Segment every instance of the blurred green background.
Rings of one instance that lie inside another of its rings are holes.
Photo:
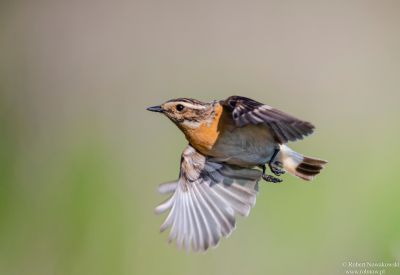
[[[400,59],[400,1],[52,1],[33,1],[1,1],[0,6],[0,274],[61,274],[345,274],[344,261],[400,261],[400,177],[399,173]],[[166,243],[167,235],[157,232],[164,217],[153,215],[153,207],[166,198],[155,193],[159,183],[177,178],[180,155],[186,143],[178,129],[165,118],[145,111],[146,106],[159,104],[170,98],[191,97],[206,101],[224,98],[232,94],[245,95],[315,123],[317,130],[313,136],[290,146],[304,154],[329,160],[329,166],[310,184],[286,175],[282,184],[261,184],[257,204],[247,219],[240,219],[236,231],[216,249],[204,254],[188,254]],[[400,274],[400,268],[388,268],[385,274]]]

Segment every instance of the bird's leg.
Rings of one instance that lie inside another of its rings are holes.
[[[260,166],[262,168],[263,172],[262,177],[265,181],[269,182],[276,183],[282,182],[282,179],[277,178],[271,175],[266,175],[265,173],[266,169],[266,165],[265,164]]]
[[[285,171],[277,167],[276,166],[282,166],[282,163],[277,161],[275,163],[275,159],[280,150],[279,148],[275,148],[274,152],[269,162],[268,161],[268,165],[271,171],[274,175],[279,176],[285,173]],[[275,166],[273,166],[274,164]]]

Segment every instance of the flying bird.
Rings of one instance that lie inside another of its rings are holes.
[[[279,177],[286,172],[307,181],[314,179],[328,161],[305,156],[290,149],[286,143],[300,140],[314,131],[314,125],[272,107],[242,96],[232,96],[227,99],[205,103],[198,100],[187,98],[172,99],[160,105],[147,108],[149,111],[162,113],[172,121],[184,134],[189,143],[182,153],[180,167],[179,178],[175,181],[159,185],[159,193],[170,194],[169,198],[154,209],[156,213],[169,212],[161,228],[161,232],[170,227],[169,242],[176,241],[178,247],[184,247],[188,250],[203,251],[218,244],[222,236],[227,237],[235,227],[237,215],[248,216],[251,208],[255,205],[258,183],[262,179],[268,182],[277,183],[283,181]],[[265,173],[267,166],[272,174]]]

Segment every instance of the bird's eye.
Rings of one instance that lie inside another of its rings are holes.
[[[182,111],[184,108],[185,107],[181,104],[177,104],[179,105],[176,105],[176,110],[178,111]]]

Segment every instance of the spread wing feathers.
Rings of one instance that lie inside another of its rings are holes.
[[[176,240],[178,247],[186,247],[187,250],[204,251],[211,247],[215,247],[219,242],[222,236],[227,237],[235,227],[235,218],[236,214],[248,217],[251,207],[255,205],[258,182],[261,176],[261,171],[254,169],[248,169],[211,161],[188,144],[182,155],[180,176],[176,182],[171,182],[160,185],[159,192],[163,194],[172,193],[167,200],[156,207],[155,213],[169,212],[164,222],[160,227],[161,232],[170,227],[169,242]]]
[[[248,124],[267,124],[273,133],[276,141],[281,144],[301,139],[313,132],[314,127],[311,123],[304,121],[298,119],[277,109],[245,97],[236,96],[232,96],[221,102],[223,106],[232,112],[232,116],[236,126],[241,127]]]

